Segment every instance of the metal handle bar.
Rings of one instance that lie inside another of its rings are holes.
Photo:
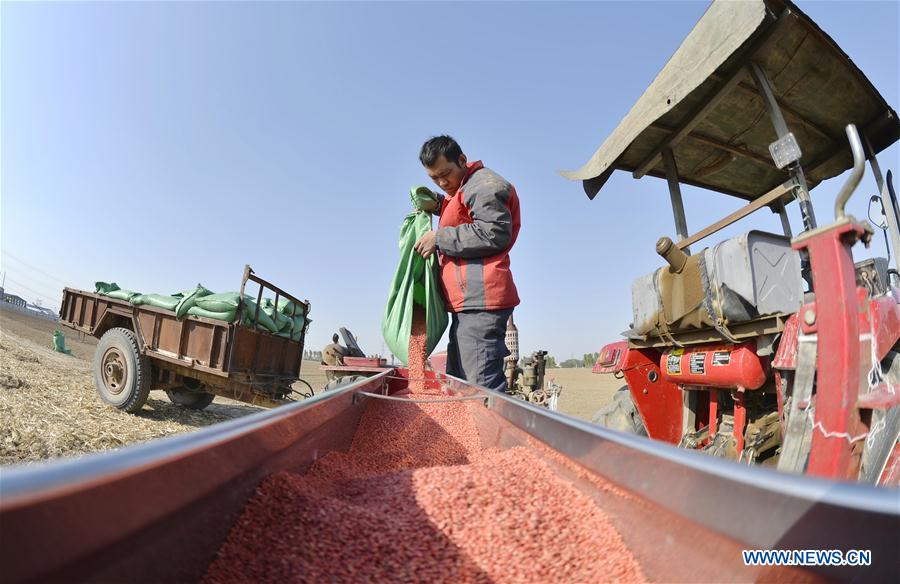
[[[845,205],[857,187],[865,171],[865,157],[860,137],[855,125],[853,124],[848,124],[845,129],[853,156],[853,167],[850,175],[836,197],[835,206],[835,218],[838,220],[845,218]]]

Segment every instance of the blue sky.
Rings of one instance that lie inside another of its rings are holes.
[[[674,232],[665,181],[616,173],[595,202],[555,171],[580,167],[611,132],[706,9],[707,2],[487,3],[3,3],[0,9],[0,242],[7,289],[57,308],[63,284],[92,290],[94,280],[113,280],[132,290],[168,293],[202,283],[217,292],[237,289],[243,264],[313,304],[308,347],[321,348],[340,325],[356,332],[365,351],[382,352],[380,322],[397,256],[396,241],[411,186],[429,181],[417,160],[418,148],[428,136],[446,132],[456,136],[471,159],[481,159],[516,185],[521,200],[523,228],[512,254],[512,268],[523,302],[516,312],[523,352],[544,348],[560,359],[601,348],[630,323],[632,280],[659,265],[653,246],[658,236]],[[898,2],[804,2],[799,5],[849,54],[896,109],[899,103]],[[740,206],[739,200],[686,188],[684,194],[689,227],[694,231]],[[753,228],[780,230],[776,216],[762,211],[722,234],[731,235]],[[821,185],[812,193],[820,215],[829,213],[841,178]],[[873,183],[870,174],[849,209],[862,218]],[[881,167],[899,170],[897,145],[880,155]],[[884,255],[880,238],[872,251]]]

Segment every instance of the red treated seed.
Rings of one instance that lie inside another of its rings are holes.
[[[276,473],[262,482],[242,513],[203,580],[208,583],[255,582],[566,582],[646,581],[640,568],[613,525],[595,503],[569,483],[557,477],[541,457],[555,452],[545,448],[482,449],[470,403],[403,403],[370,400],[348,453],[332,452],[315,462],[306,474]],[[419,391],[409,397],[429,395]]]
[[[426,353],[427,349],[427,324],[426,315],[423,308],[414,303],[413,312],[413,317],[408,352],[408,367],[410,379],[409,391],[421,391],[424,387],[424,383],[425,369],[427,357]]]

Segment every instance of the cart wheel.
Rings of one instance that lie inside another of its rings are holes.
[[[94,360],[95,385],[102,400],[118,409],[131,413],[139,412],[149,396],[151,371],[149,359],[141,353],[134,332],[124,328],[112,328],[103,335],[96,349]]]
[[[607,427],[614,430],[643,436],[647,436],[647,431],[639,414],[635,407],[629,388],[626,386],[619,389],[610,403],[599,410],[592,419],[593,423]]]
[[[194,410],[202,410],[208,406],[213,402],[215,395],[210,393],[192,391],[185,389],[167,389],[166,393],[171,402],[180,406]]]

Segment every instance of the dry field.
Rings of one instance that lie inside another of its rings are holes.
[[[566,369],[556,368],[546,370],[545,376],[547,380],[553,380],[564,387],[559,399],[559,408],[560,412],[589,421],[598,410],[609,402],[617,390],[625,384],[624,380],[616,379],[611,375],[592,374],[590,369],[584,368],[572,368]]]
[[[111,449],[164,436],[193,431],[208,425],[257,412],[263,409],[220,397],[204,411],[193,411],[172,404],[163,391],[152,391],[146,405],[134,416],[101,403],[94,386],[92,361],[96,340],[88,336],[82,341],[78,333],[50,321],[6,310],[0,310],[0,464],[12,464]],[[51,350],[52,334],[57,327],[66,334],[66,346],[73,351],[71,357]],[[318,370],[318,362],[304,362],[303,371],[312,373],[304,376],[317,389],[324,385],[324,376]]]
[[[204,411],[193,411],[173,405],[163,391],[152,391],[145,407],[137,414],[124,413],[101,402],[94,388],[92,361],[97,340],[60,326],[66,337],[66,346],[73,351],[71,357],[51,350],[52,333],[59,326],[51,321],[0,309],[0,464],[14,464],[117,448],[129,444],[195,430],[208,425],[257,412],[260,408],[219,397]],[[595,411],[605,404],[620,385],[619,381],[608,376],[592,375],[588,369],[551,369],[546,375],[564,387],[560,400],[560,411],[589,420]],[[317,362],[304,361],[301,374],[318,392],[326,382]]]

